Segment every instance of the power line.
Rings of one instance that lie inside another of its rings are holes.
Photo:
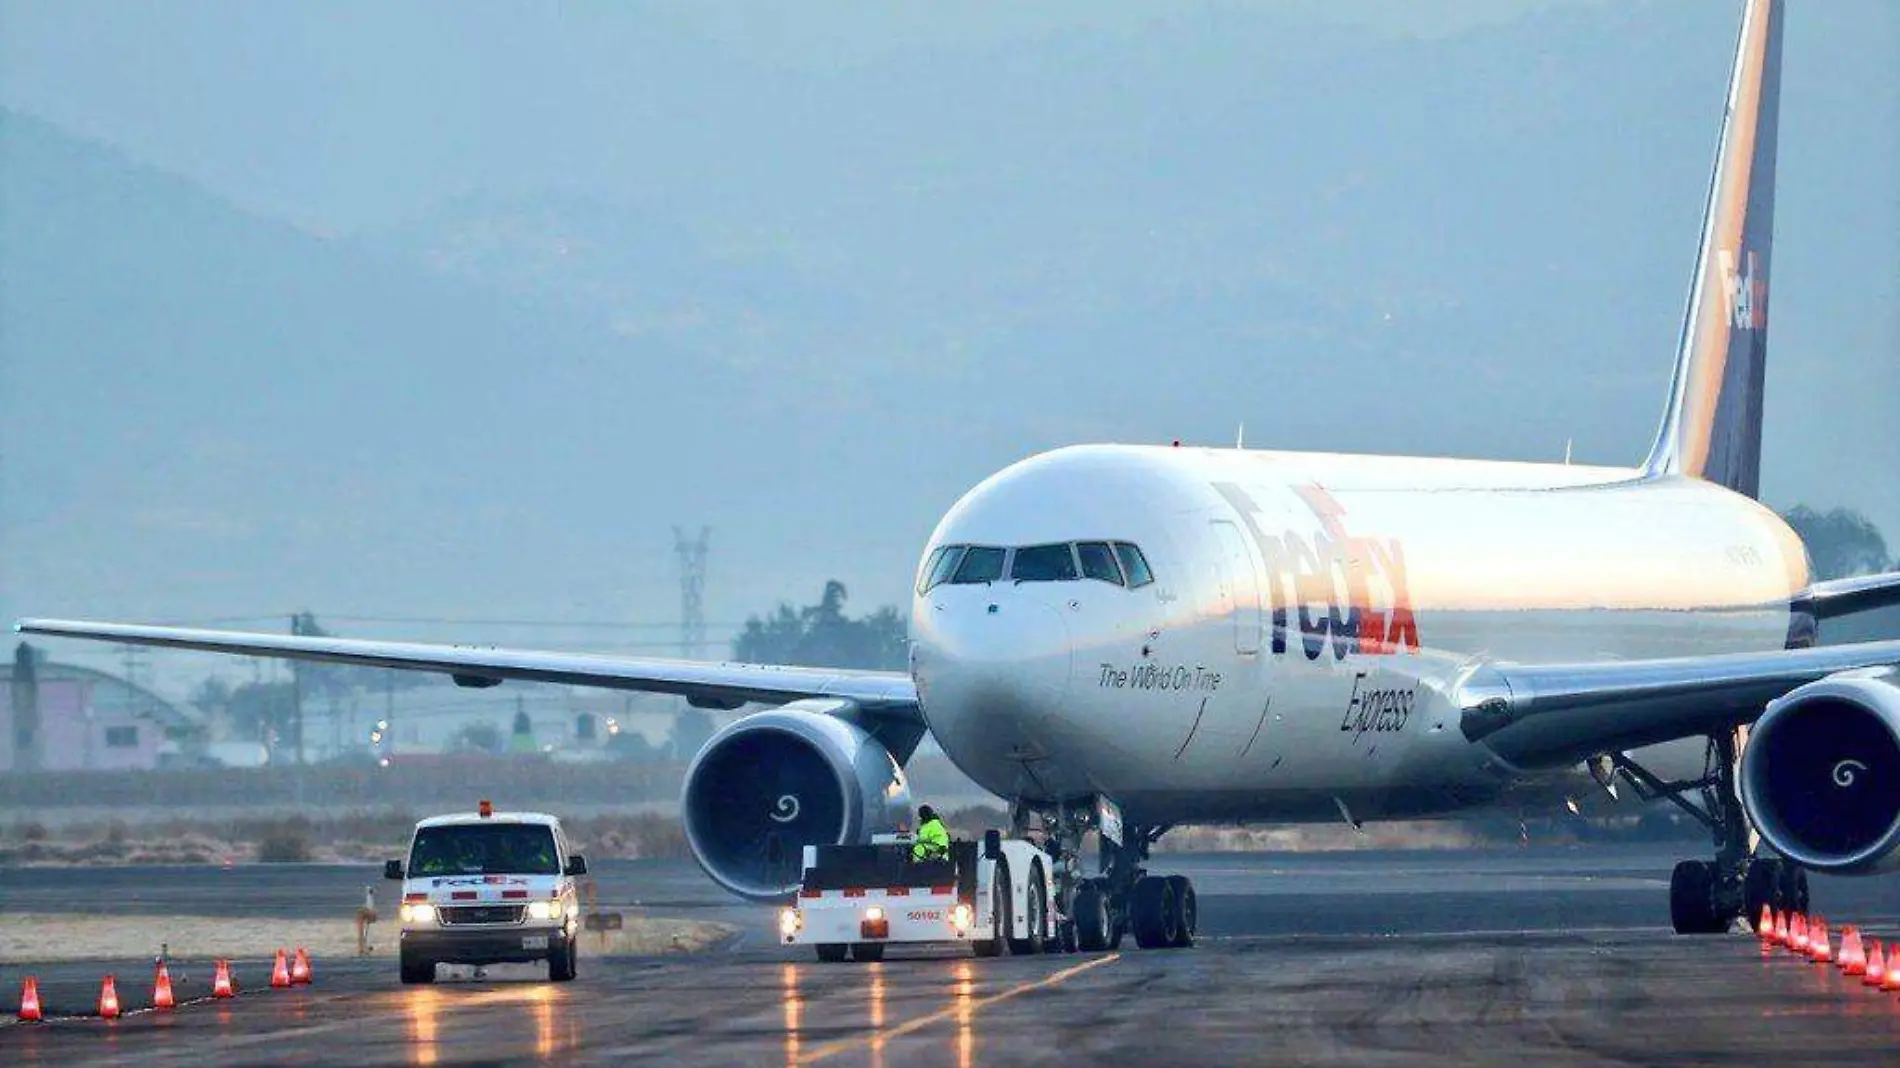
[[[436,616],[377,616],[322,613],[315,618],[322,622],[406,624],[426,625],[519,627],[557,629],[655,630],[675,630],[683,625],[681,621],[635,622],[623,620],[587,620],[480,618]],[[162,625],[179,626],[212,626],[251,623],[274,622],[282,618],[281,612],[265,615],[231,616],[199,619],[162,621]],[[712,628],[739,629],[744,623],[719,622],[703,624]]]

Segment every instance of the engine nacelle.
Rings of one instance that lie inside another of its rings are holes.
[[[1741,762],[1739,785],[1742,803],[1761,836],[1781,855],[1815,871],[1862,874],[1900,868],[1900,670],[1880,668],[1839,673],[1802,686],[1771,704],[1751,732]]]
[[[686,774],[681,804],[684,833],[698,863],[711,878],[735,894],[760,901],[782,898],[798,888],[804,845],[866,843],[872,834],[891,831],[909,818],[910,796],[903,770],[884,746],[844,716],[856,711],[850,701],[817,699],[800,701],[743,718],[716,733],[694,758]]]

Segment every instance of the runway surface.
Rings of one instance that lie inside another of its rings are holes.
[[[727,900],[687,864],[601,864],[602,901],[648,903],[661,913],[740,924],[743,934],[721,951],[691,957],[584,959],[577,983],[548,985],[534,968],[497,968],[480,981],[464,973],[427,988],[401,988],[389,961],[318,960],[313,988],[269,991],[265,961],[240,963],[241,997],[107,1022],[82,1017],[0,1028],[0,1064],[480,1064],[513,1062],[915,1066],[1107,1063],[1131,1065],[1230,1064],[1817,1064],[1900,1064],[1900,995],[1869,992],[1837,971],[1762,952],[1747,936],[1678,938],[1666,930],[1666,876],[1680,849],[1598,847],[1570,850],[1162,857],[1154,867],[1191,874],[1201,892],[1203,941],[1193,949],[1048,956],[979,961],[953,954],[891,959],[880,965],[823,965],[774,945],[770,910]],[[206,913],[252,924],[355,907],[372,869],[306,868],[14,870],[0,874],[6,908],[22,911],[128,908],[157,914]],[[1900,935],[1900,883],[1883,879],[1814,881],[1815,909],[1879,935]],[[105,963],[37,968],[50,1013],[89,1012]],[[151,960],[113,961],[128,1008],[147,1003]],[[182,998],[202,996],[211,969],[200,962],[177,962]],[[12,1008],[23,968],[0,967],[0,1003]]]

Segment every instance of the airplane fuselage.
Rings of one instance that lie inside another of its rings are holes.
[[[944,545],[1008,548],[1103,542],[1138,545],[1154,580],[1137,588],[1100,579],[937,581],[922,569],[912,612],[913,672],[929,727],[951,759],[982,786],[1004,796],[1045,803],[1104,793],[1140,821],[1377,819],[1439,814],[1488,803],[1524,775],[1461,734],[1455,688],[1477,663],[1543,664],[1781,650],[1791,639],[1791,599],[1809,580],[1805,552],[1793,531],[1760,503],[1706,482],[1602,467],[1133,446],[1085,446],[1038,454],[975,486],[942,520],[924,553],[927,567]]]

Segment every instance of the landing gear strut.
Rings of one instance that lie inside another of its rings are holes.
[[[1806,871],[1784,859],[1755,855],[1753,834],[1739,800],[1735,779],[1739,745],[1736,731],[1710,735],[1703,776],[1693,781],[1665,782],[1620,752],[1609,757],[1614,773],[1628,783],[1642,800],[1668,799],[1710,830],[1716,852],[1714,861],[1686,860],[1677,863],[1671,877],[1670,908],[1672,923],[1677,934],[1724,933],[1738,917],[1755,926],[1765,906],[1774,911],[1806,911],[1810,900]],[[1687,795],[1700,793],[1700,804]]]
[[[1103,951],[1118,948],[1125,934],[1132,933],[1141,948],[1187,947],[1193,944],[1198,924],[1197,898],[1191,881],[1183,876],[1151,875],[1145,868],[1152,847],[1170,826],[1123,823],[1120,845],[1102,835],[1098,875],[1083,876],[1081,855],[1084,833],[1097,828],[1093,806],[1061,806],[1041,813],[1046,851],[1052,858],[1060,913],[1056,939],[1063,950]],[[1028,810],[1018,805],[1016,823],[1026,827]]]

